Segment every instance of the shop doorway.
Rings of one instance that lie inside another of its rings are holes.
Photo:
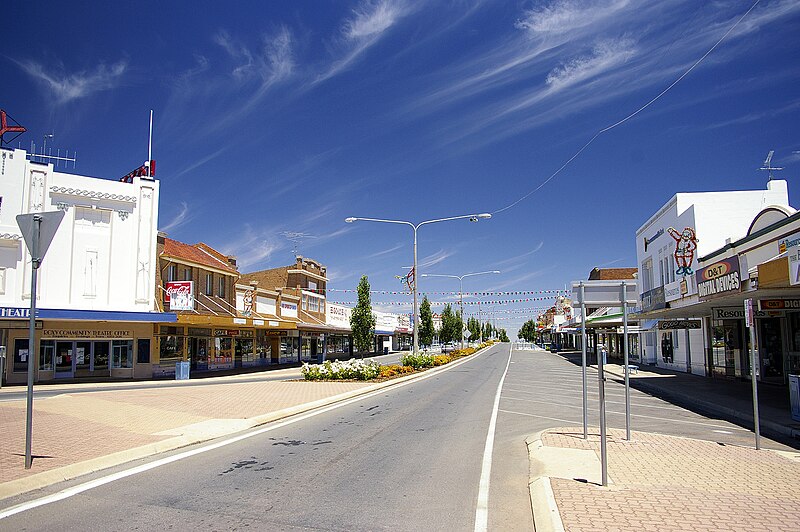
[[[761,344],[759,349],[761,373],[761,380],[765,382],[779,383],[780,384],[784,383],[784,361],[781,322],[781,318],[763,318],[759,320],[759,329]]]
[[[110,341],[96,341],[82,340],[78,341],[64,340],[57,340],[55,344],[55,378],[69,378],[93,376],[110,376]]]
[[[189,337],[188,340],[190,363],[191,370],[208,370],[208,338]]]

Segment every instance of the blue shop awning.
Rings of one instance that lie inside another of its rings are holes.
[[[136,312],[93,310],[51,309],[40,308],[35,310],[37,319],[67,320],[106,321],[133,322],[164,323],[172,323],[177,322],[177,314],[173,313],[157,312]]]

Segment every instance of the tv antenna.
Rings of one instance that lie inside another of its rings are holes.
[[[292,247],[292,251],[295,256],[298,254],[300,244],[303,239],[310,238],[316,238],[312,235],[307,233],[302,232],[288,231],[284,231],[280,233],[293,244]]]
[[[770,182],[773,178],[772,171],[779,171],[785,169],[782,167],[773,167],[771,164],[772,159],[774,154],[774,150],[770,150],[760,170],[766,171],[770,172],[768,173]]]

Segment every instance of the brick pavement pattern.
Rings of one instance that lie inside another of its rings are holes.
[[[213,419],[247,419],[359,389],[370,384],[359,382],[263,381],[231,383],[93,392],[69,392],[58,396],[34,400],[32,452],[34,459],[31,470],[24,470],[25,436],[25,401],[0,402],[0,484],[49,470],[167,439],[171,436],[158,433]]]
[[[551,478],[551,485],[565,529],[570,531],[609,530],[673,531],[766,530],[797,530],[800,526],[800,462],[771,451],[724,445],[717,443],[648,433],[632,432],[631,441],[625,441],[625,430],[608,430],[607,445],[609,486],[605,487],[576,480]],[[560,428],[547,431],[542,436],[543,446],[594,450],[600,459],[600,433],[590,434],[589,439],[584,441],[582,428]]]

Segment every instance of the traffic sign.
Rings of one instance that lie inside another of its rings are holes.
[[[40,262],[48,249],[65,214],[64,211],[55,211],[25,214],[21,214],[16,216],[17,223],[21,231],[27,247],[31,255],[34,260]],[[35,217],[39,220],[38,227],[39,231],[38,236],[38,249],[34,251],[34,234],[37,228],[35,221]]]

